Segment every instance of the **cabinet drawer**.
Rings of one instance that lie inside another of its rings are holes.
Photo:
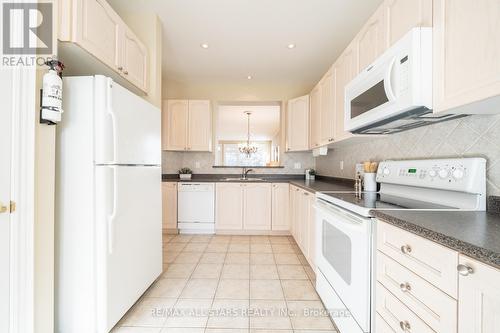
[[[443,332],[452,333],[457,331],[457,301],[387,256],[380,252],[377,252],[377,279],[381,284],[401,301],[412,311],[433,329],[439,332]]]
[[[393,259],[410,270],[456,299],[457,297],[457,288],[458,280],[456,272],[456,268],[458,263],[458,253],[445,247],[426,239],[380,221],[377,222],[377,249]]]
[[[442,332],[432,330],[429,326],[410,310],[393,295],[388,291],[379,283],[377,283],[376,290],[376,311],[393,331],[398,332],[432,333],[440,333]],[[388,332],[393,332],[390,330],[385,330]],[[447,333],[449,332],[444,331],[441,333]]]
[[[377,313],[376,315],[375,324],[375,332],[378,333],[399,333],[399,332],[395,330]]]

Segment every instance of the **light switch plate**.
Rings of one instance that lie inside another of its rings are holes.
[[[301,169],[301,163],[297,162],[295,163],[294,164],[294,169]]]
[[[195,162],[195,168],[198,169],[202,166],[201,165],[200,162],[196,161],[198,162]]]
[[[344,160],[340,161],[340,170],[343,170],[344,168],[344,161],[342,161]]]

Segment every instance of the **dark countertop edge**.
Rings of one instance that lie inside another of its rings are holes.
[[[285,167],[280,165],[276,166],[227,166],[219,165],[215,165],[211,167],[214,168],[219,168],[236,169],[240,169],[244,168],[251,169],[284,169]]]
[[[387,223],[424,238],[446,247],[490,266],[500,269],[500,253],[488,250],[473,244],[463,241],[451,236],[425,228],[403,219],[397,218],[386,212],[374,210],[370,212],[376,217]]]
[[[299,187],[312,193],[315,193],[319,190],[313,187],[319,183],[330,183],[333,185],[344,185],[353,188],[354,180],[343,178],[320,176],[316,176],[315,180],[307,181],[303,174],[253,174],[248,177],[251,178],[261,178],[264,180],[258,180],[253,182],[260,183],[268,183],[272,182],[279,183],[289,183],[295,186]],[[240,180],[232,180],[228,181],[223,179],[230,177],[237,177],[237,174],[194,174],[191,180],[180,180],[178,174],[162,174],[162,181],[167,182],[213,182],[236,183],[243,182]]]

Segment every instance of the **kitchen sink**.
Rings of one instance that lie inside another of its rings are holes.
[[[262,181],[265,179],[259,178],[250,178],[234,177],[235,178],[228,177],[230,178],[225,178],[226,181],[258,181]]]

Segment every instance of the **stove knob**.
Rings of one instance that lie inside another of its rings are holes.
[[[387,176],[390,174],[390,169],[387,167],[386,166],[383,170],[383,174]]]
[[[462,169],[455,169],[452,174],[453,178],[458,180],[463,178],[465,174],[464,170]]]
[[[443,179],[447,178],[449,175],[449,171],[446,169],[443,169],[439,170],[439,177]]]
[[[433,178],[437,176],[437,172],[434,170],[430,170],[429,172],[429,176]]]

